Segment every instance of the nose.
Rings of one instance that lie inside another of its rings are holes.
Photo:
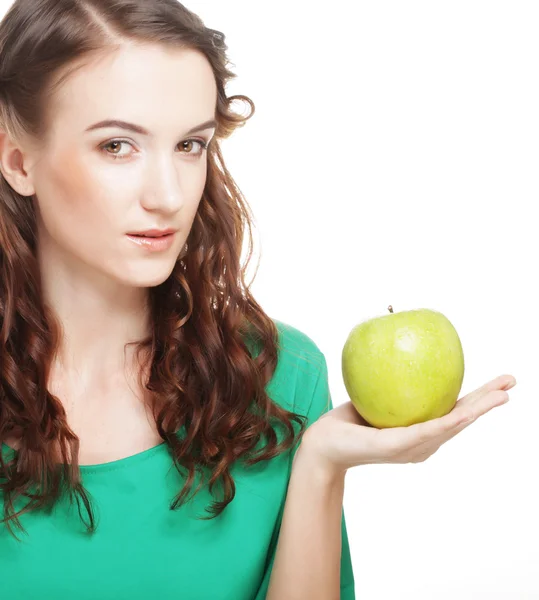
[[[142,197],[142,205],[148,210],[158,210],[164,213],[175,213],[180,209],[185,200],[180,173],[180,168],[177,161],[172,156],[168,157],[161,156],[149,162],[146,177],[146,182],[145,190]]]

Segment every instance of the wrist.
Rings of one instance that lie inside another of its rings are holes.
[[[308,444],[302,441],[297,450],[292,463],[292,471],[302,473],[318,484],[325,486],[333,486],[344,483],[347,470],[328,465]]]

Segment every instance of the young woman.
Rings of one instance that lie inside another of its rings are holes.
[[[294,327],[270,318],[256,302],[244,281],[240,260],[245,226],[251,231],[246,203],[224,163],[219,144],[248,120],[231,111],[231,103],[246,96],[227,97],[225,89],[230,78],[224,37],[175,0],[16,0],[0,24],[0,506],[0,577],[2,597],[29,600],[36,598],[118,599],[263,600],[354,598],[354,580],[342,503],[346,470],[365,463],[422,461],[474,419],[506,400],[515,378],[503,375],[460,400],[448,416],[406,428],[379,430],[365,425],[349,402],[333,410],[324,356],[313,340]]]

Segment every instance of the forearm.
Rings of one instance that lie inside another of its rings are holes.
[[[292,468],[278,542],[266,600],[340,600],[340,572],[342,539],[341,526],[345,477],[345,473],[329,474],[319,467],[309,454],[308,450],[300,445]]]

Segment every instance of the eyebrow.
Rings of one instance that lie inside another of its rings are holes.
[[[141,126],[121,120],[110,119],[106,120],[103,120],[88,127],[85,131],[92,131],[101,128],[110,128],[114,127],[129,130],[144,135],[151,135],[150,132]],[[207,129],[217,127],[217,120],[211,119],[192,128],[185,134],[187,135]]]

